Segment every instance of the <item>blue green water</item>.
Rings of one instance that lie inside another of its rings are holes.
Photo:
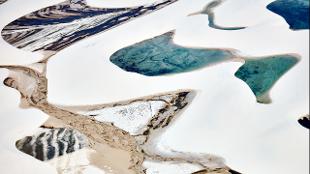
[[[279,56],[274,56],[253,60],[246,60],[245,64],[239,68],[239,69],[235,74],[235,76],[247,83],[247,84],[260,102],[259,98],[268,92],[281,76],[282,76],[298,62],[298,58],[290,55],[281,55]]]
[[[141,42],[121,49],[112,55],[110,59],[114,64],[126,71],[133,72],[149,76],[157,76],[171,74],[188,72],[214,64],[224,62],[222,61],[230,60],[237,56],[232,52],[227,50],[213,49],[206,49],[188,48],[177,45],[172,42],[173,36],[173,32],[169,32],[151,39],[146,40]],[[298,62],[298,58],[290,55],[278,55],[276,56],[272,56],[256,59],[252,59],[248,57],[244,57],[245,63],[235,74],[236,77],[246,82],[256,96],[258,102],[265,103],[272,102],[268,99],[264,98],[264,97],[280,77],[282,76],[292,67]]]
[[[268,5],[267,8],[268,9],[273,12],[283,17],[290,26],[290,28],[294,30],[305,29],[309,29],[309,0],[276,0]]]
[[[151,39],[146,40],[141,42],[122,49],[113,54],[110,59],[114,64],[123,69],[130,72],[134,72],[148,76],[156,76],[170,74],[187,72],[201,68],[233,58],[234,54],[230,51],[215,49],[208,49],[188,48],[177,45],[172,42],[173,32],[169,32]]]

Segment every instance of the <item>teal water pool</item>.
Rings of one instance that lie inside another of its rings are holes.
[[[233,52],[228,50],[214,49],[190,48],[180,46],[173,43],[172,41],[174,33],[173,32],[169,32],[164,34],[141,42],[121,49],[115,53],[110,57],[111,62],[126,71],[130,72],[134,72],[148,76],[155,76],[179,73],[187,72],[191,71],[231,59],[235,56]]]
[[[290,29],[294,30],[309,29],[310,19],[309,4],[310,4],[309,0],[277,0],[267,5],[267,9],[283,17],[288,24],[290,25]]]
[[[256,97],[258,102],[267,103],[272,101],[265,101],[264,97],[269,91],[281,76],[282,76],[298,62],[298,58],[294,56],[290,55],[279,55],[277,56],[273,56],[257,59],[247,59],[244,65],[239,68],[235,75],[238,78],[244,81],[249,86]]]
[[[169,32],[150,39],[148,39],[143,41],[121,49],[116,52],[110,57],[110,61],[122,69],[128,72],[132,72],[148,76],[158,76],[181,73],[188,72],[226,61],[231,61],[237,57],[241,58],[234,51],[222,49],[214,49],[192,48],[176,45],[173,41],[174,32]],[[283,75],[298,62],[299,58],[293,55],[275,55],[273,56],[255,58],[251,57],[241,57],[245,60],[245,64],[241,66],[235,74],[236,77],[244,81],[250,88],[256,97],[257,101],[261,103],[271,103],[268,92],[277,81]]]

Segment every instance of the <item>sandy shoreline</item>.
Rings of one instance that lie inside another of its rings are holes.
[[[52,120],[43,125],[49,127],[66,126],[78,129],[90,138],[92,149],[82,154],[83,158],[87,154],[89,159],[99,168],[108,170],[110,165],[116,172],[141,173],[146,172],[142,162],[147,160],[164,161],[176,161],[176,163],[194,163],[203,170],[199,173],[212,173],[208,168],[206,172],[202,168],[215,163],[223,165],[223,161],[201,159],[197,153],[212,153],[226,159],[225,164],[239,172],[256,174],[267,173],[308,173],[307,165],[309,161],[308,150],[308,130],[297,123],[298,117],[309,114],[309,32],[305,30],[301,31],[291,31],[283,18],[269,11],[265,7],[271,0],[256,1],[250,0],[227,1],[214,10],[216,22],[224,26],[247,26],[247,29],[231,31],[218,30],[208,26],[207,16],[203,15],[188,18],[187,15],[198,10],[208,2],[204,0],[191,1],[179,0],[178,3],[154,13],[77,43],[57,53],[49,52],[46,57],[54,56],[38,64],[30,64],[42,60],[42,54],[26,52],[13,47],[0,38],[0,48],[3,52],[0,63],[13,65],[0,67],[10,69],[10,77],[3,82],[21,93],[21,107],[37,111],[41,110],[58,121]],[[237,50],[239,57],[233,62],[225,62],[214,66],[176,75],[163,76],[150,78],[137,74],[125,72],[109,62],[109,57],[117,50],[174,29],[177,31],[173,41],[175,44],[189,47]],[[168,111],[173,111],[171,115],[156,115],[146,136],[134,136],[109,122],[101,122],[79,112],[98,110],[119,105],[126,106],[136,100],[145,102],[153,97],[171,90],[175,99],[179,98],[177,89],[186,89],[182,92],[198,91],[194,101],[181,100],[191,103],[186,110],[174,110],[177,105],[176,100],[168,101]],[[287,55],[291,53],[300,57],[299,63],[280,79],[269,92],[274,102],[270,105],[257,104],[249,87],[233,75],[245,63],[240,57],[252,57],[257,58],[275,54]],[[23,6],[18,5],[21,0],[10,0],[0,6],[1,28],[26,13],[57,3],[46,0],[39,1],[31,0]],[[10,136],[10,152],[14,152],[10,155],[7,149],[3,150],[10,158],[15,159],[20,156],[21,161],[25,161],[25,155],[13,148],[15,142]],[[3,129],[10,125],[13,132],[20,131],[18,135],[26,133],[19,129],[35,124],[26,123],[25,119],[25,124],[18,122],[5,125]],[[46,115],[42,113],[28,117],[37,124]],[[38,170],[48,166],[31,158]],[[153,141],[147,146],[142,146],[146,139],[152,137]],[[122,155],[120,162],[113,157],[109,160],[113,155]],[[295,144],[284,146],[288,140],[294,140]],[[107,156],[102,156],[92,150],[110,154]],[[22,173],[17,169],[11,169],[11,173]],[[31,113],[21,109],[20,115]],[[228,173],[228,169],[218,169],[223,173]],[[56,173],[51,166],[47,172]],[[19,122],[19,117],[15,114],[13,119]],[[118,6],[111,1],[105,3]],[[161,154],[161,150],[168,150],[168,152]],[[30,158],[24,164],[31,164]],[[183,154],[178,151],[193,152]],[[4,123],[8,120],[3,117]],[[32,132],[27,129],[27,134]],[[163,121],[158,123],[156,119]],[[154,144],[159,145],[155,149]],[[24,66],[14,66],[20,64]]]
[[[21,94],[23,103],[25,102],[24,106],[34,107],[39,109],[51,116],[58,119],[58,121],[53,121],[49,120],[44,126],[49,127],[56,127],[67,125],[81,132],[89,138],[90,138],[90,147],[97,152],[90,156],[91,164],[103,169],[108,167],[116,173],[144,173],[143,163],[144,159],[151,159],[167,161],[172,161],[189,162],[189,163],[202,165],[203,168],[208,166],[209,162],[205,163],[199,163],[200,158],[195,159],[195,155],[188,153],[180,156],[170,157],[166,155],[162,157],[160,156],[159,152],[154,153],[150,145],[144,146],[137,144],[137,139],[126,132],[112,125],[100,122],[85,116],[61,109],[47,102],[47,87],[47,79],[42,75],[34,70],[26,67],[19,66],[17,67],[12,66],[8,67],[4,67],[11,70],[9,78],[5,80],[5,84],[18,90]],[[113,104],[108,104],[104,106],[87,106],[83,108],[78,107],[78,110],[85,109],[93,109],[116,106]],[[148,100],[156,96],[166,94],[164,93],[133,100],[133,101],[142,100]],[[189,90],[180,90],[172,93],[172,96],[180,93],[184,93],[192,92]],[[162,122],[163,128],[173,123],[167,120],[168,121],[166,122]],[[31,91],[24,87],[29,86],[28,81],[31,81]],[[117,103],[117,105],[128,104],[126,100],[125,102]],[[173,119],[174,114],[167,118],[168,120]],[[33,80],[24,81],[25,77],[32,79]],[[160,136],[160,132],[156,131],[156,136]],[[148,130],[148,134],[151,135],[153,134]],[[152,139],[150,136],[146,140]]]

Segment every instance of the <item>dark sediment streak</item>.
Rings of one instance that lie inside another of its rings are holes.
[[[299,124],[308,129],[310,129],[310,118],[308,114],[307,116],[305,116],[301,118],[298,120]]]
[[[17,48],[33,51],[42,51],[57,52],[69,46],[78,41],[101,32],[105,31],[143,15],[145,15],[165,7],[177,1],[178,0],[160,0],[152,4],[129,8],[96,8],[88,6],[85,0],[79,0],[77,1],[69,0],[62,3],[39,10],[24,16],[8,24],[2,31],[2,38]]]
[[[208,15],[209,26],[212,28],[222,30],[239,30],[247,28],[245,27],[224,27],[216,24],[215,19],[215,15],[213,11],[213,9],[217,7],[222,4],[223,1],[221,0],[215,0],[206,5],[202,11],[191,14],[189,16],[200,14],[204,14]]]
[[[77,131],[69,128],[55,128],[51,129],[45,128],[36,135],[28,136],[16,142],[16,147],[23,152],[32,156],[42,161],[46,161],[71,153],[88,146],[87,139],[86,137]],[[74,145],[78,142],[78,146]]]
[[[152,142],[153,135],[158,136],[168,129],[181,114],[182,110],[186,109],[195,96],[195,92],[191,90],[182,90],[145,97],[135,99],[128,101],[100,105],[96,105],[94,109],[99,109],[116,106],[123,105],[128,102],[151,100],[157,97],[159,102],[163,101],[165,105],[158,113],[154,112],[154,117],[147,123],[147,127],[149,130],[140,135],[134,136],[125,131],[105,122],[100,122],[91,117],[79,114],[69,110],[62,109],[51,104],[46,100],[47,96],[45,90],[47,86],[47,81],[45,76],[43,77],[32,69],[20,66],[0,66],[0,68],[6,68],[19,74],[20,75],[9,76],[10,82],[4,84],[16,89],[21,93],[22,99],[25,104],[39,109],[57,119],[61,120],[62,124],[73,128],[80,132],[88,138],[89,144],[89,148],[97,148],[93,145],[98,143],[103,144],[110,149],[118,150],[118,149],[130,155],[130,162],[128,170],[141,174],[145,174],[146,169],[143,166],[143,162],[147,160],[168,162],[187,163],[201,166],[202,169],[209,169],[209,161],[214,168],[214,163],[219,162],[219,168],[226,167],[222,170],[229,170],[222,162],[222,158],[207,154],[202,156],[195,156],[198,154],[184,153],[176,153],[180,156],[163,156],[159,153],[144,145],[145,143]],[[23,74],[35,79],[36,83],[31,91],[24,91],[24,85],[28,86],[22,78],[17,78]],[[55,152],[55,156],[57,156],[57,151],[61,154],[65,155],[67,150],[68,143],[59,143],[61,148]],[[50,141],[45,135],[39,142],[42,142]],[[53,134],[61,137],[62,132],[60,131]],[[36,139],[31,137],[25,140],[29,142]],[[19,142],[17,148],[26,143]],[[111,161],[111,163],[116,163],[120,161]],[[45,143],[43,147],[45,149],[47,143]],[[43,151],[45,157],[47,151]],[[48,124],[45,128],[49,128]],[[57,148],[57,145],[52,146]],[[206,159],[205,161],[202,157]],[[85,107],[89,108],[90,106]]]
[[[6,2],[8,0],[0,0],[0,5]]]
[[[247,28],[245,27],[224,27],[216,24],[215,19],[215,13],[214,15],[213,9],[219,6],[223,1],[221,0],[218,0],[211,2],[207,7],[206,13],[208,14],[209,26],[215,29],[224,30],[239,30]]]

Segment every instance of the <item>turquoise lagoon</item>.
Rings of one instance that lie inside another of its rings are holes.
[[[310,20],[309,15],[310,17],[309,10],[309,0],[276,0],[268,5],[267,8],[268,9],[273,12],[283,17],[290,26],[291,29],[296,30],[305,29],[309,29],[309,24]]]
[[[271,101],[269,98],[268,93],[269,91],[279,78],[282,76],[297,63],[299,59],[294,56],[288,55],[280,55],[278,56],[273,56],[257,59],[247,59],[244,65],[240,67],[238,71],[235,74],[236,77],[244,81],[249,86],[256,97],[258,102],[263,103],[270,103]]]
[[[114,53],[110,58],[110,61],[122,69],[129,72],[133,72],[148,76],[157,76],[187,72],[210,66],[211,65],[225,61],[231,61],[235,58],[240,56],[236,55],[233,51],[221,49],[203,49],[182,47],[173,43],[173,38],[174,32],[169,32],[158,36],[132,45],[121,49]],[[249,86],[256,97],[258,102],[263,103],[270,103],[268,96],[269,91],[279,78],[283,75],[298,62],[298,58],[291,55],[276,55],[278,56],[273,56],[258,58],[254,59],[250,57],[243,57],[245,63],[235,74],[236,77],[244,81]]]
[[[233,52],[228,50],[212,49],[208,49],[188,48],[177,45],[172,42],[174,33],[173,32],[169,32],[151,39],[146,40],[128,47],[122,49],[113,54],[110,58],[111,62],[118,66],[126,71],[139,73],[148,76],[155,76],[187,72],[208,66],[217,63],[225,61],[231,59],[235,56]]]

